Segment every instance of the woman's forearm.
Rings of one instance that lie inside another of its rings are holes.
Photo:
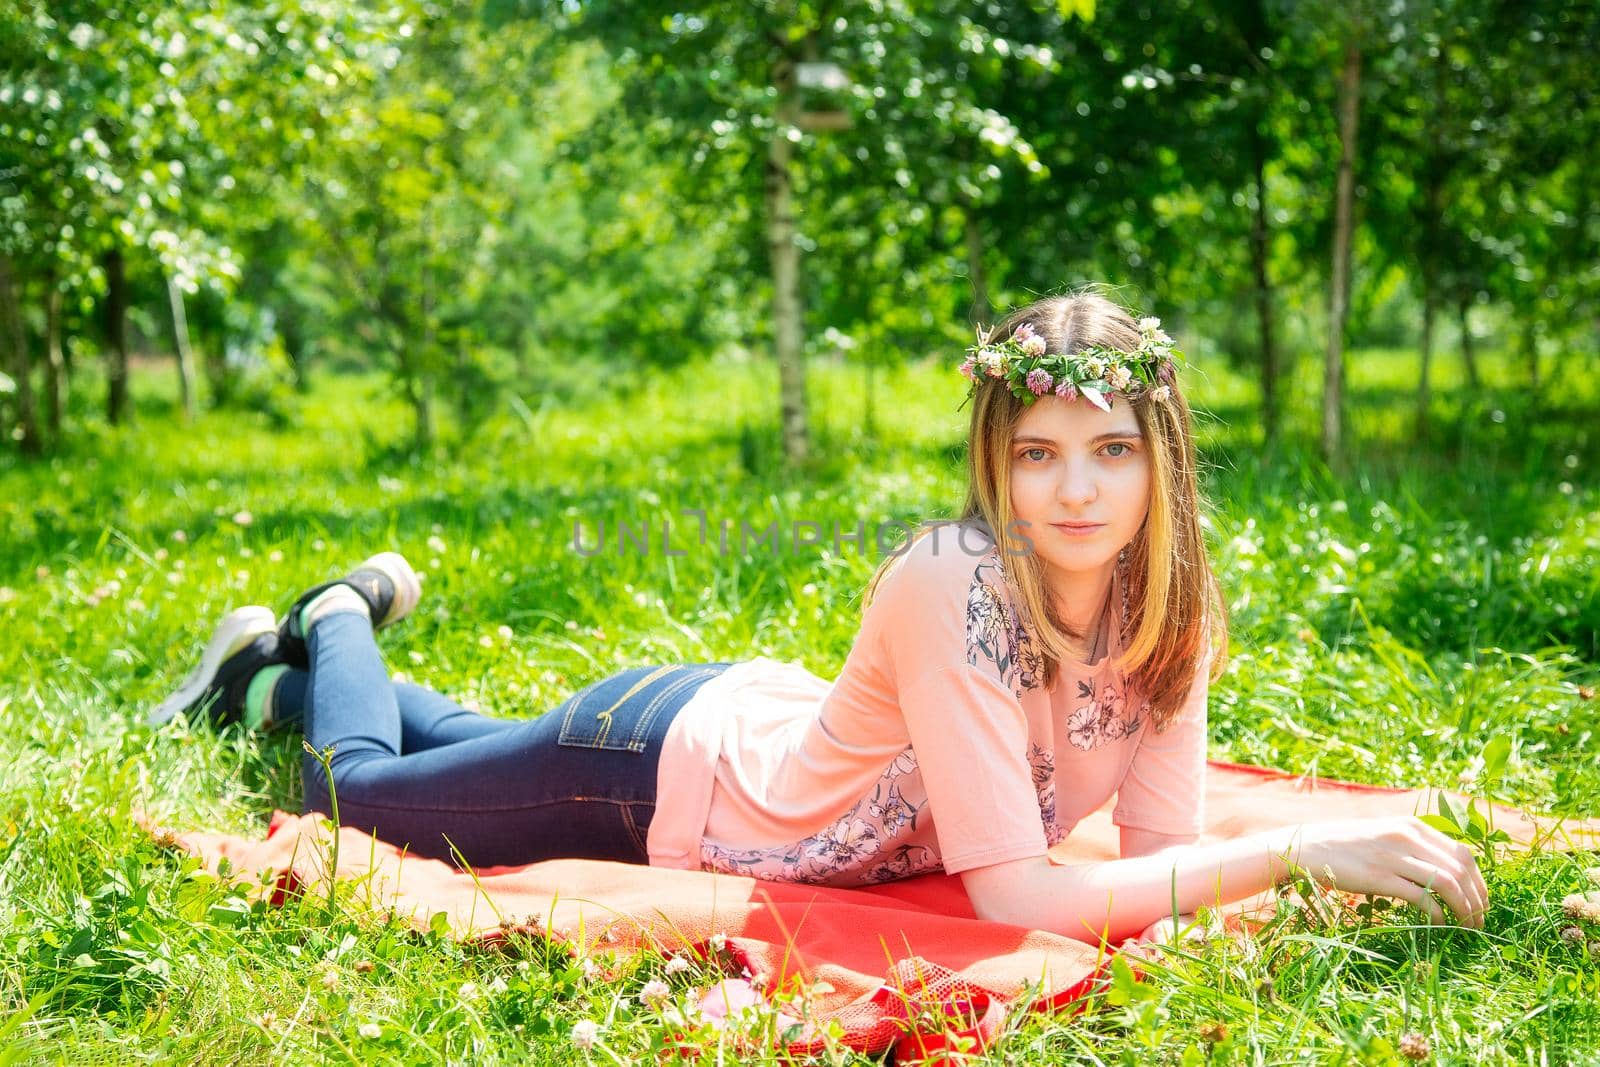
[[[1388,816],[1286,826],[1233,840],[1175,847],[1151,855],[1070,866],[1052,866],[1044,855],[964,871],[961,876],[977,914],[982,918],[1043,929],[1096,943],[1103,937],[1115,942],[1137,935],[1160,917],[1192,912],[1200,906],[1240,901],[1275,886],[1299,866],[1319,883],[1353,893],[1377,895],[1408,901],[1434,922],[1456,921],[1482,928],[1489,892],[1470,846],[1450,839],[1413,816]]]
[[[1076,938],[1098,941],[1104,935],[1112,944],[1140,933],[1159,918],[1245,899],[1274,888],[1290,869],[1285,857],[1293,847],[1293,827],[1222,841],[1173,847],[1152,855],[1073,866],[1048,866],[1043,874],[1052,884],[1039,899],[1056,902],[1050,928]]]

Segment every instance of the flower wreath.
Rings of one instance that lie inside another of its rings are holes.
[[[1114,395],[1132,399],[1146,393],[1157,402],[1169,401],[1177,363],[1183,356],[1155,317],[1144,317],[1137,322],[1141,337],[1138,348],[1130,352],[1096,344],[1074,354],[1047,353],[1047,344],[1030,323],[1022,322],[1006,340],[990,344],[994,329],[977,328],[978,343],[970,347],[959,371],[973,383],[967,398],[973,396],[985,376],[1004,379],[1013,395],[1029,406],[1039,397],[1051,394],[1070,400],[1081,395],[1102,410],[1110,411]]]

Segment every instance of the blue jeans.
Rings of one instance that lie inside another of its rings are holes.
[[[331,770],[341,824],[362,829],[413,854],[481,867],[518,864],[563,857],[647,863],[646,836],[654,810],[661,745],[671,721],[700,686],[732,664],[722,663],[629,668],[580,690],[553,711],[531,720],[492,719],[461,708],[443,696],[416,685],[391,682],[366,617],[336,612],[317,621],[308,634],[309,672],[291,671],[280,679],[274,709],[277,721],[290,721],[303,709],[305,738],[318,750],[332,745]],[[309,753],[303,763],[304,810],[331,813],[327,774]]]

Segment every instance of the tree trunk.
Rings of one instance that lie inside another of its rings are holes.
[[[1265,438],[1269,443],[1276,440],[1281,419],[1281,404],[1279,394],[1280,370],[1273,330],[1273,292],[1268,270],[1269,230],[1265,183],[1266,143],[1258,126],[1253,129],[1252,141],[1256,203],[1252,221],[1251,254],[1255,283],[1260,355]]]
[[[1417,396],[1416,434],[1419,439],[1427,436],[1431,391],[1430,372],[1434,335],[1435,309],[1436,301],[1435,284],[1430,267],[1425,264],[1423,271],[1423,318],[1421,339],[1420,368]]]
[[[420,453],[425,453],[431,450],[435,437],[431,387],[427,378],[417,377],[412,380],[410,389],[414,416],[414,447]]]
[[[14,380],[17,427],[15,432],[21,451],[28,455],[38,455],[42,449],[37,421],[28,346],[17,296],[12,260],[8,255],[0,254],[0,342],[6,349],[5,365]]]
[[[786,461],[797,466],[807,461],[809,449],[803,344],[802,308],[800,302],[800,252],[795,240],[795,226],[790,167],[793,155],[793,143],[788,136],[798,130],[798,96],[793,59],[781,52],[774,63],[773,82],[778,98],[766,172],[765,191],[769,253],[774,287],[773,308],[775,346],[780,376],[780,399],[783,443]]]
[[[46,343],[45,388],[46,418],[51,439],[59,445],[64,404],[64,391],[66,379],[66,366],[61,339],[62,296],[53,269],[48,277],[45,295],[45,339]]]
[[[1461,351],[1464,368],[1470,388],[1475,391],[1480,387],[1480,381],[1474,346],[1474,340],[1470,323],[1470,299],[1463,295],[1458,300],[1457,311],[1461,342]]]
[[[193,358],[182,293],[173,274],[167,271],[165,280],[173,324],[181,400],[185,418],[192,421],[196,414],[196,387]]]
[[[1435,332],[1435,318],[1438,299],[1438,259],[1442,182],[1435,155],[1426,166],[1420,271],[1423,309],[1419,376],[1416,399],[1416,437],[1424,438],[1428,431],[1429,408],[1431,403],[1431,365]],[[1437,153],[1438,143],[1435,137],[1434,145]]]
[[[1324,459],[1336,463],[1342,456],[1343,343],[1349,304],[1350,254],[1353,226],[1354,169],[1359,110],[1361,51],[1354,29],[1346,43],[1339,95],[1339,122],[1341,153],[1337,177],[1328,348],[1325,368],[1321,442]]]
[[[993,314],[983,257],[984,250],[981,231],[974,207],[967,203],[964,207],[964,236],[969,278],[973,293],[972,318],[974,323],[989,324]]]
[[[285,300],[277,309],[276,325],[291,365],[295,390],[302,395],[310,391],[307,344],[299,316],[299,310],[293,306],[291,301]]]
[[[1531,391],[1536,391],[1540,383],[1540,369],[1536,314],[1530,310],[1523,322],[1522,344],[1527,366],[1528,384]]]
[[[102,263],[107,282],[107,294],[103,305],[108,364],[107,419],[113,425],[119,425],[128,413],[129,387],[128,355],[126,331],[126,318],[128,299],[124,259],[120,249],[114,248],[105,253]]]

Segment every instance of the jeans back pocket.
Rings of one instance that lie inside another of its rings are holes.
[[[563,746],[641,753],[648,745],[651,727],[663,711],[677,706],[688,690],[717,673],[714,669],[684,665],[631,668],[586,687],[572,696],[564,706],[558,741]]]

